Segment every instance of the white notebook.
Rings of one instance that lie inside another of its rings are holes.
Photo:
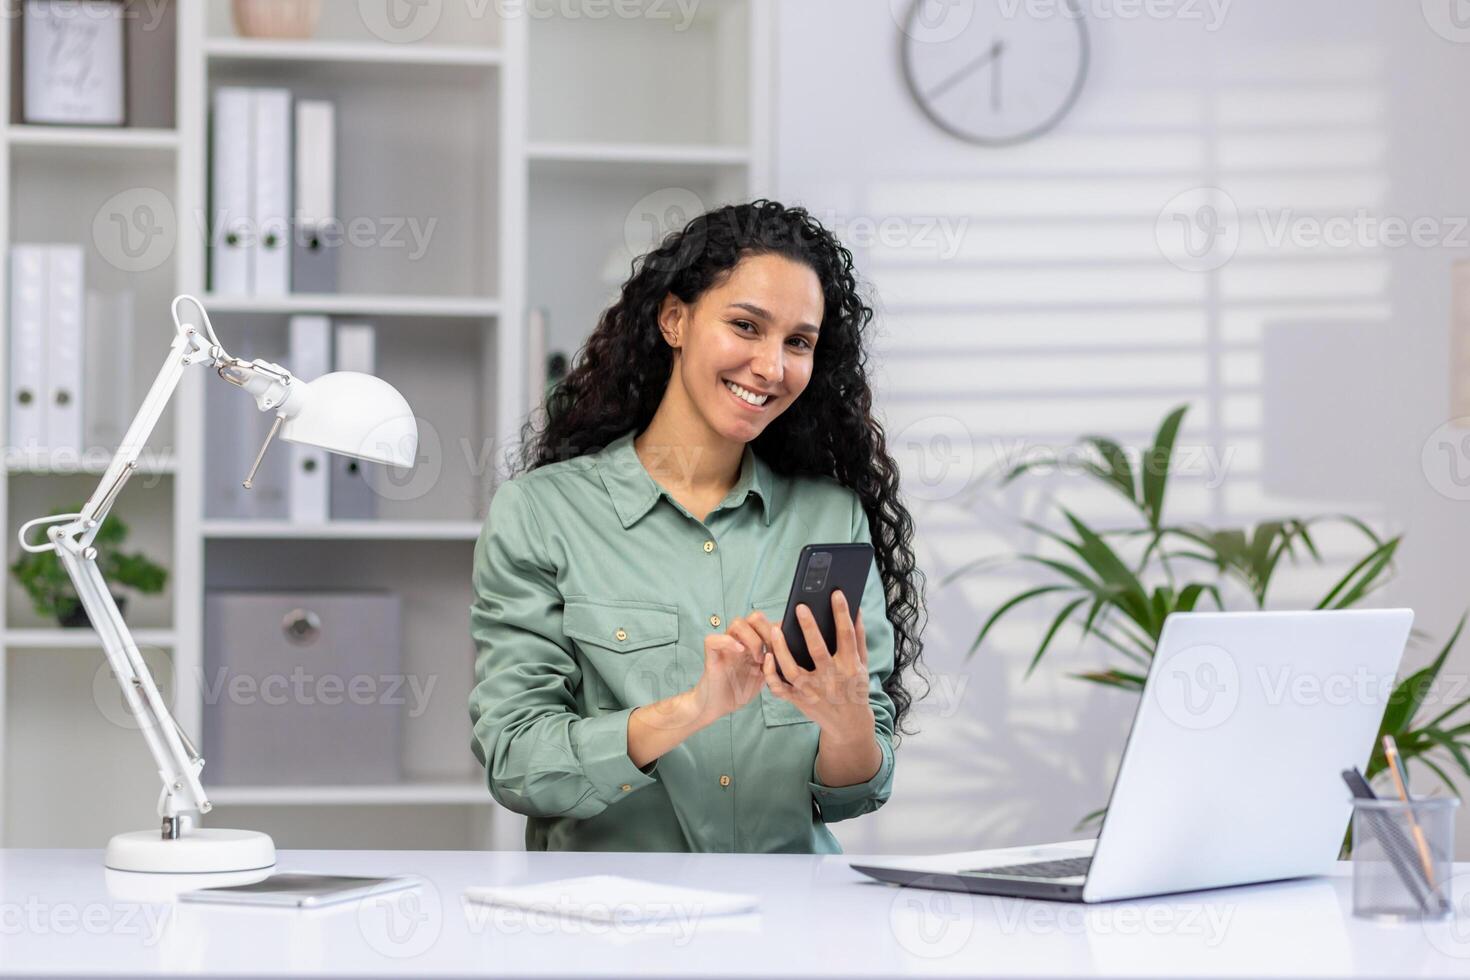
[[[730,914],[751,911],[757,907],[757,898],[751,895],[688,888],[611,875],[594,875],[519,886],[478,886],[465,888],[465,897],[472,901],[607,922],[628,922],[665,918],[674,912],[686,917]]]

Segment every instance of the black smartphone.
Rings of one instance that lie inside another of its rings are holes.
[[[801,551],[781,627],[788,648],[795,662],[805,670],[812,670],[814,666],[796,610],[798,603],[809,607],[829,652],[837,649],[836,625],[832,607],[832,592],[841,591],[848,602],[849,613],[855,620],[874,555],[871,543],[841,543],[822,545],[807,545]]]

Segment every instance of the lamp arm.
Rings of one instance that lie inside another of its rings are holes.
[[[158,807],[166,838],[182,833],[181,820],[212,809],[198,777],[204,760],[167,708],[96,563],[97,552],[91,543],[123,486],[136,469],[140,453],[177,388],[186,367],[199,363],[215,364],[229,360],[209,328],[208,345],[194,327],[180,324],[175,300],[176,335],[164,363],[94,492],[79,513],[45,517],[26,522],[19,531],[20,545],[27,552],[54,551],[68,575],[89,618],[101,641],[110,666],[122,689],[125,702],[137,720],[164,785]],[[33,544],[26,540],[31,527],[47,525],[47,544]]]

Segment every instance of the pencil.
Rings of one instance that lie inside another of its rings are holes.
[[[1402,763],[1393,736],[1386,733],[1383,737],[1383,743],[1390,773],[1400,798],[1407,804],[1411,804],[1407,783],[1401,771]],[[1411,805],[1406,810],[1411,831],[1425,874],[1426,879],[1431,889],[1437,888],[1433,871],[1433,865],[1425,836],[1415,817]]]

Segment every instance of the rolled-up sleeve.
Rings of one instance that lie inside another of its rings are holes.
[[[574,693],[582,681],[580,668],[562,628],[563,604],[530,493],[516,479],[502,484],[492,498],[487,519],[476,544],[473,567],[474,599],[471,606],[471,634],[477,648],[475,683],[469,699],[473,753],[485,768],[492,797],[511,810],[531,816],[591,817],[656,780],[656,762],[644,770],[634,765],[627,752],[628,709],[584,719],[578,712]]]
[[[891,794],[895,761],[892,743],[894,707],[883,685],[894,669],[894,632],[887,615],[887,606],[883,582],[875,560],[870,566],[860,607],[868,653],[869,699],[875,721],[875,735],[882,759],[877,771],[870,779],[862,783],[838,787],[825,786],[818,780],[814,763],[809,786],[825,823],[830,823],[870,813],[883,805]],[[854,512],[852,541],[871,543],[870,525],[859,498],[853,493]]]

